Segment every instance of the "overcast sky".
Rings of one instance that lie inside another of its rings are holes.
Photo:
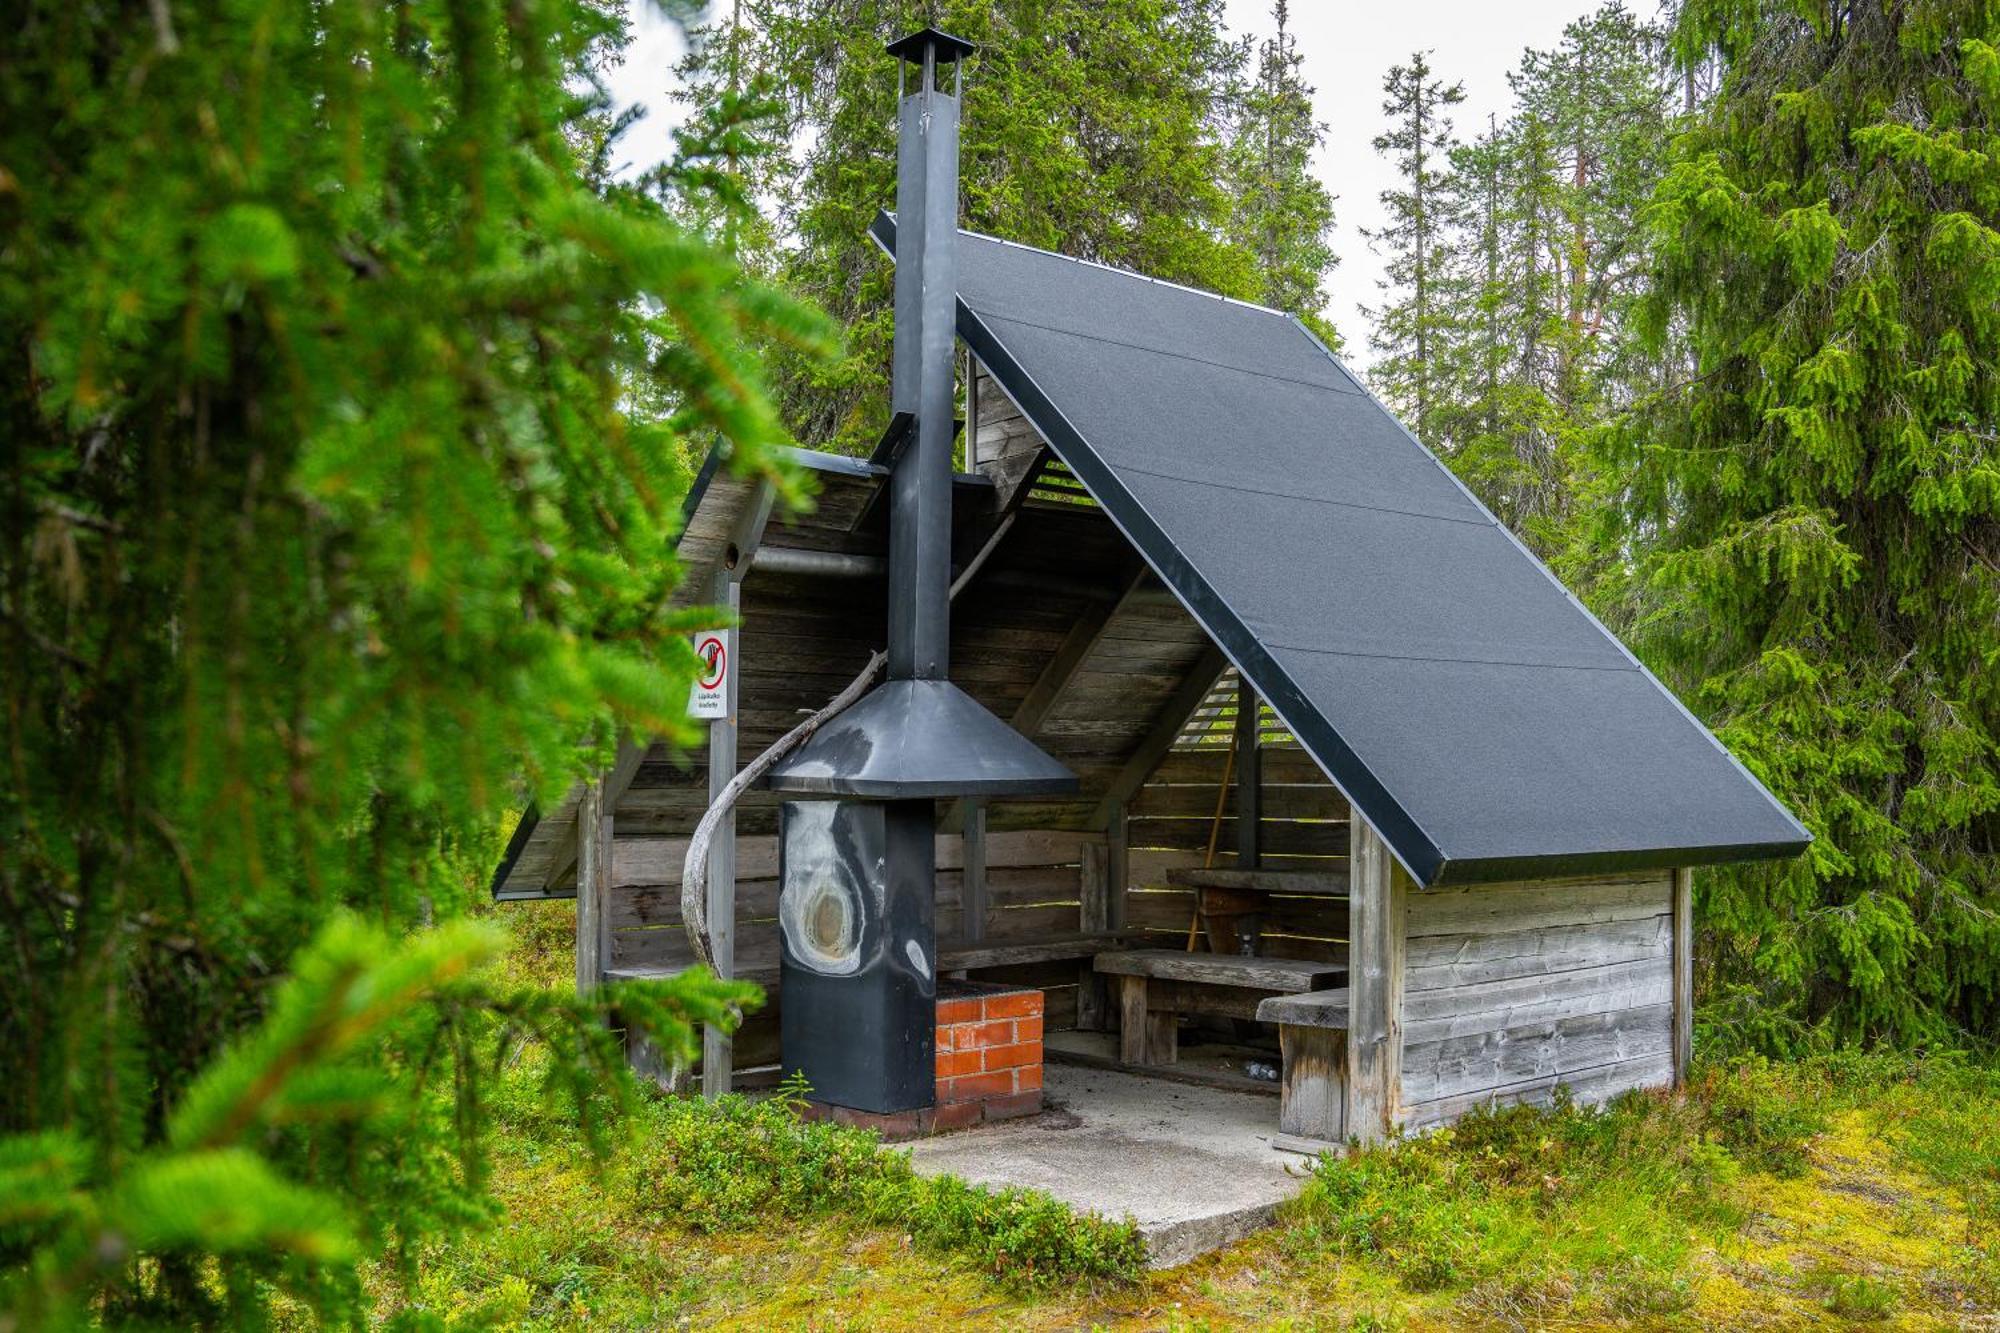
[[[1359,366],[1368,364],[1367,325],[1359,307],[1376,304],[1381,265],[1359,232],[1380,222],[1377,194],[1393,184],[1393,168],[1371,145],[1382,128],[1381,81],[1388,68],[1420,48],[1434,53],[1432,63],[1442,76],[1463,80],[1468,95],[1453,119],[1466,136],[1484,127],[1490,114],[1505,114],[1509,101],[1506,77],[1526,48],[1553,46],[1566,22],[1593,7],[1596,0],[1406,0],[1357,4],[1342,0],[1295,0],[1291,20],[1315,94],[1316,114],[1329,128],[1317,168],[1337,200],[1334,248],[1342,260],[1329,282],[1329,311],[1346,341],[1346,358]],[[620,104],[644,103],[650,115],[623,140],[622,161],[640,170],[666,155],[680,107],[666,99],[681,46],[679,30],[639,0],[634,45],[608,82]],[[1226,0],[1231,30],[1264,36],[1270,29],[1269,0]],[[1650,14],[1644,0],[1631,7]]]

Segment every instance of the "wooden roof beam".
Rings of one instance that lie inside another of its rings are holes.
[[[1228,661],[1220,648],[1210,642],[1184,678],[1182,684],[1161,711],[1153,727],[1123,767],[1095,809],[1088,826],[1105,829],[1117,811],[1136,794],[1171,749],[1190,718],[1209,693]]]
[[[1115,602],[1099,604],[1080,617],[1014,713],[1011,721],[1014,728],[1030,738],[1036,735],[1061,700],[1063,694],[1117,617],[1133,605],[1147,584],[1152,581],[1150,569],[1140,562],[1137,569],[1123,581],[1123,588]]]
[[[1090,605],[1078,619],[1009,720],[1014,729],[1032,740],[1059,702],[1063,693],[1118,615],[1134,603],[1149,580],[1150,570],[1141,562],[1135,571],[1123,580],[1123,589],[1114,600]],[[948,809],[941,826],[945,832],[960,832],[966,825],[968,802],[959,799]]]

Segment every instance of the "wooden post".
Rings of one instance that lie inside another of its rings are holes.
[[[710,849],[705,901],[714,971],[722,978],[733,978],[736,904],[736,815],[733,807],[720,819]],[[760,481],[739,516],[724,558],[711,577],[711,602],[728,611],[733,622],[741,606],[741,583],[761,542],[776,498],[770,482]],[[727,673],[726,716],[709,724],[708,795],[711,806],[719,799],[738,771],[737,739],[741,668],[740,656]],[[712,1100],[730,1091],[733,1062],[733,1041],[729,1032],[710,1024],[703,1029],[702,1094]]]
[[[985,939],[989,905],[986,841],[987,805],[982,799],[968,803],[962,839],[963,856],[960,936],[968,944],[977,944]]]
[[[610,814],[604,809],[602,782],[594,778],[586,783],[576,808],[577,848],[577,873],[576,986],[579,994],[589,994],[600,985],[603,973],[610,964],[608,898],[610,871]]]
[[[1149,979],[1143,976],[1121,975],[1117,978],[1119,985],[1120,1015],[1120,1058],[1122,1063],[1130,1065],[1172,1064],[1177,1062],[1177,1039],[1176,1016],[1172,1011],[1156,1012],[1149,1006]]]
[[[1122,932],[1127,926],[1127,896],[1130,888],[1129,849],[1126,802],[1119,800],[1111,803],[1106,822],[1106,876],[1108,888],[1105,930]]]
[[[1079,871],[1080,915],[1079,928],[1085,934],[1101,933],[1109,929],[1111,899],[1108,849],[1107,845],[1091,843],[1083,846]],[[1076,1027],[1082,1031],[1103,1031],[1108,1022],[1108,1000],[1105,978],[1095,971],[1092,959],[1086,957],[1080,964]]]
[[[1280,1024],[1282,1075],[1280,1133],[1315,1141],[1341,1143],[1347,1137],[1346,1072],[1349,1034],[1343,1030]]]
[[[1690,867],[1673,870],[1672,889],[1672,1060],[1675,1087],[1685,1086],[1691,1065],[1693,1024],[1693,872]]]
[[[1261,859],[1261,751],[1259,741],[1261,703],[1254,689],[1239,672],[1237,684],[1234,744],[1236,776],[1237,868],[1247,870],[1257,869]]]
[[[1400,1115],[1401,1017],[1405,939],[1404,907],[1406,875],[1395,862],[1385,842],[1356,811],[1352,818],[1349,951],[1350,1033],[1347,1055],[1347,1100],[1346,1133],[1366,1144],[1389,1137]]]
[[[736,856],[736,816],[733,807],[720,821],[710,849],[705,901],[714,971],[727,979],[734,976],[734,932]],[[733,664],[728,674],[727,716],[709,724],[708,795],[711,804],[718,800],[737,772],[737,721],[736,716],[739,670]],[[704,1028],[702,1066],[703,1097],[712,1100],[730,1091],[733,1060],[733,1041],[729,1032],[710,1024]],[[725,570],[716,576],[715,600],[734,614],[740,607],[740,583]]]

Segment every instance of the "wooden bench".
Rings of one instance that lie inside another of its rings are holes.
[[[944,942],[939,947],[937,971],[939,975],[989,967],[1089,959],[1121,947],[1126,940],[1142,933],[1135,930],[1073,934],[988,943]],[[637,966],[608,968],[604,974],[607,981],[658,979],[678,975],[685,965]],[[737,979],[753,981],[768,991],[776,987],[780,971],[776,966],[739,970]]]
[[[1305,994],[1275,995],[1259,1003],[1258,1020],[1278,1024],[1282,1059],[1280,1133],[1320,1143],[1341,1143],[1346,1137],[1346,1067],[1349,1020],[1349,990],[1344,986]]]
[[[1140,933],[1135,930],[1075,934],[992,943],[944,943],[939,946],[938,969],[940,973],[998,966],[1090,959],[1102,952],[1117,950],[1128,939]]]
[[[1196,953],[1162,949],[1138,949],[1097,955],[1094,971],[1118,978],[1121,1023],[1120,1060],[1129,1065],[1167,1065],[1178,1060],[1176,1017],[1183,1013],[1214,1017],[1255,1018],[1266,997],[1324,990],[1346,982],[1344,965],[1270,957]]]

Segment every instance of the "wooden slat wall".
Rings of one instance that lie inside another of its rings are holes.
[[[680,884],[688,837],[648,832],[661,804],[658,793],[678,788],[636,789],[621,806],[611,853],[610,968],[683,968],[693,962],[680,910]],[[1080,925],[1080,866],[1086,846],[1104,842],[1101,834],[1056,829],[988,833],[986,942],[997,943],[1075,933]],[[774,832],[738,835],[736,974],[756,980],[768,991],[765,1008],[747,1027],[737,1058],[739,1066],[767,1061],[775,1048],[763,1029],[775,1032],[779,946],[776,912],[779,887],[777,839]],[[1013,967],[981,971],[980,978],[1040,985],[1046,990],[1045,1019],[1053,1028],[1074,1024],[1077,968],[1071,963],[1033,968]],[[962,936],[963,840],[943,833],[938,839],[937,928],[939,941],[948,943]],[[761,807],[775,829],[775,804]],[[631,825],[625,823],[627,809],[638,812]]]
[[[973,458],[969,461],[976,467],[1000,464],[1017,457],[1039,453],[1044,446],[1041,436],[999,384],[980,365],[976,370],[977,381],[975,389],[977,408]]]
[[[1547,1103],[1558,1083],[1568,1084],[1580,1102],[1601,1101],[1629,1088],[1667,1085],[1672,1079],[1671,880],[1664,871],[1414,892],[1408,894],[1402,1073],[1403,1124],[1410,1130],[1449,1120],[1486,1101]]]
[[[1206,745],[1172,750],[1132,805],[1128,828],[1131,871],[1127,907],[1127,924],[1158,934],[1147,942],[1159,948],[1184,946],[1195,907],[1194,891],[1165,884],[1167,869],[1202,866],[1215,822],[1218,793],[1226,762],[1227,746]],[[1265,869],[1317,871],[1345,879],[1349,841],[1348,804],[1306,753],[1295,745],[1263,747],[1262,865]],[[1264,929],[1264,952],[1276,956],[1335,961],[1345,957],[1348,917],[1344,897],[1272,895]],[[1213,865],[1222,869],[1235,865],[1235,784],[1232,764],[1230,784],[1221,790],[1223,816]]]

